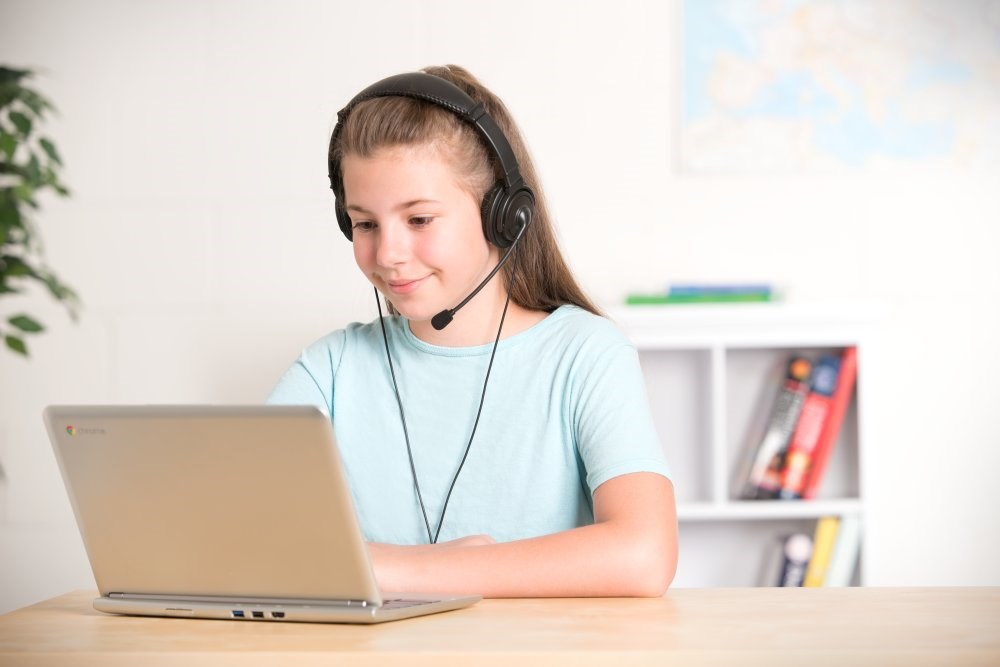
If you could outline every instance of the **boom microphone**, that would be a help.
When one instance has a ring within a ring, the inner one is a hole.
[[[454,315],[470,301],[495,275],[507,261],[516,247],[526,228],[526,225],[522,224],[517,236],[496,266],[484,280],[464,299],[454,308],[441,311],[432,318],[431,322],[434,329],[439,331],[445,328],[453,319]]]

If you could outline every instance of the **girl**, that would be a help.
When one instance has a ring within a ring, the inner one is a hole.
[[[579,289],[560,254],[536,174],[520,135],[503,103],[464,69],[448,65],[387,79],[361,92],[341,113],[329,147],[329,166],[340,228],[351,241],[359,268],[385,300],[390,315],[373,322],[335,331],[304,350],[271,393],[270,403],[315,404],[331,416],[380,589],[481,594],[488,597],[663,595],[673,577],[678,552],[673,488],[652,422],[635,350]]]

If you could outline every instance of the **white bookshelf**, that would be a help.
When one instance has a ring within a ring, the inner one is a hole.
[[[763,585],[762,569],[769,569],[779,537],[794,532],[812,533],[818,517],[856,515],[865,520],[863,451],[869,447],[862,418],[871,416],[865,402],[865,355],[870,352],[871,310],[860,306],[815,306],[776,304],[695,305],[620,307],[607,312],[638,348],[656,425],[671,466],[678,503],[680,558],[674,587]],[[766,418],[788,356],[797,352],[815,358],[824,353],[836,353],[848,346],[858,347],[858,374],[856,391],[816,498],[808,501],[751,501],[738,499],[735,476],[757,422]],[[854,582],[864,583],[864,535]]]

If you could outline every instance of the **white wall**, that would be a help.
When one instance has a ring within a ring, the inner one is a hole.
[[[375,314],[370,293],[334,223],[324,152],[336,110],[362,87],[383,76],[435,63],[463,63],[501,95],[517,116],[536,157],[568,256],[585,287],[604,303],[618,302],[629,289],[648,289],[674,279],[762,279],[786,286],[792,302],[870,301],[883,313],[875,437],[867,472],[872,483],[868,581],[877,585],[999,584],[1000,539],[995,533],[1000,487],[993,482],[999,465],[1000,341],[1000,208],[995,173],[944,171],[889,175],[690,177],[677,171],[678,2],[508,2],[504,6],[454,0],[354,2],[84,1],[3,0],[0,10],[0,63],[43,69],[36,84],[62,111],[48,128],[63,153],[72,199],[45,201],[41,218],[50,262],[84,298],[83,315],[76,326],[43,296],[0,302],[3,316],[22,308],[42,318],[50,331],[31,340],[31,360],[0,352],[0,457],[7,474],[0,486],[0,557],[0,611],[93,583],[41,421],[42,406],[59,402],[259,402],[301,347],[330,329]]]

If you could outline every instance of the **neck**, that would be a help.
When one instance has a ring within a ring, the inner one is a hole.
[[[438,330],[433,327],[432,320],[409,321],[410,330],[418,338],[430,344],[448,347],[468,347],[493,343],[499,337],[504,339],[526,330],[543,319],[547,313],[527,309],[510,300],[503,273],[488,279],[505,262],[502,258],[482,279],[487,281],[478,292],[460,309],[443,329]]]
[[[430,320],[410,321],[409,325],[412,332],[416,337],[430,344],[449,347],[467,347],[492,343],[496,338],[503,314],[506,297],[506,289],[485,289],[454,316],[453,320],[442,330],[434,329]],[[511,301],[508,307],[500,338],[506,338],[526,329],[537,321],[532,316],[535,311],[530,311]]]

